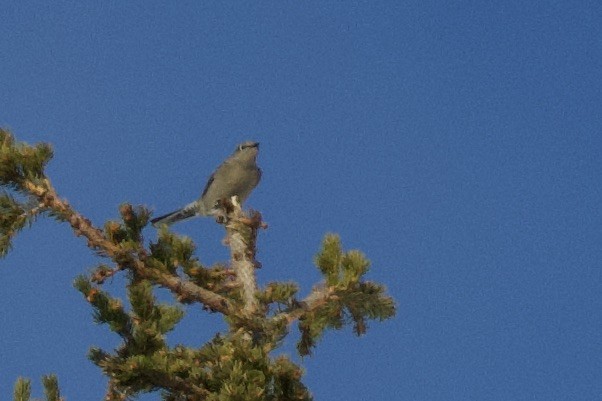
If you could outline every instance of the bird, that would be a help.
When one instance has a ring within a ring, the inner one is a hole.
[[[165,224],[170,225],[176,222],[196,216],[208,216],[215,215],[219,210],[219,204],[221,200],[236,196],[241,204],[246,200],[252,191],[258,184],[261,178],[262,172],[256,163],[260,143],[252,141],[247,141],[237,145],[236,150],[212,173],[199,199],[175,211],[158,217],[151,220],[151,224],[156,227]]]

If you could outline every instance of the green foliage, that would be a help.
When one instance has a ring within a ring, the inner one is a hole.
[[[42,143],[31,146],[25,143],[15,141],[14,137],[7,131],[0,128],[0,185],[4,187],[4,192],[0,194],[0,257],[4,257],[10,249],[12,240],[17,232],[33,222],[39,212],[35,201],[24,184],[28,182],[43,186],[46,184],[44,173],[44,167],[52,157],[52,150],[50,146]],[[14,196],[18,194],[23,200],[19,200]]]
[[[195,246],[190,238],[183,236],[178,236],[168,230],[167,226],[163,225],[158,233],[158,238],[155,243],[151,242],[150,247],[153,266],[169,272],[174,273],[178,267],[182,266],[188,275],[191,269],[201,268],[197,260],[194,256]]]
[[[184,314],[183,310],[177,306],[173,306],[165,304],[157,304],[150,281],[142,280],[141,281],[133,283],[128,286],[128,294],[132,309],[131,313],[133,325],[132,336],[133,342],[128,348],[128,352],[132,354],[146,354],[165,347],[165,334],[173,330],[176,324],[183,318]]]
[[[74,282],[74,287],[83,294],[86,299],[94,308],[94,320],[98,323],[108,324],[111,330],[118,334],[122,337],[127,338],[131,337],[132,323],[131,318],[124,308],[121,300],[112,297],[107,293],[94,286],[86,276],[78,276]]]
[[[348,252],[343,252],[341,242],[339,236],[334,234],[327,234],[323,241],[322,248],[316,256],[315,261],[316,265],[325,277],[327,286],[334,286],[340,288],[346,288],[353,285],[358,282],[363,275],[367,273],[370,263],[368,259],[360,252],[356,250],[352,250]]]
[[[267,284],[265,288],[257,294],[258,301],[263,305],[266,312],[270,310],[270,306],[274,304],[283,307],[282,309],[290,308],[296,305],[296,301],[295,297],[298,291],[298,285],[292,282],[284,283],[271,282]],[[277,308],[277,312],[281,312],[281,308]]]
[[[142,246],[143,237],[141,233],[142,228],[148,223],[150,216],[150,212],[145,208],[141,206],[135,206],[125,203],[120,206],[119,210],[122,218],[121,222],[110,220],[105,223],[104,230],[104,234],[107,239],[119,247],[121,251],[114,260],[118,265],[127,265],[131,259],[129,254],[136,253]]]
[[[242,335],[234,334],[226,338],[218,336],[210,343],[202,348],[199,353],[199,357],[204,363],[207,374],[206,384],[211,393],[207,400],[223,401],[230,400],[303,400],[311,399],[305,387],[300,381],[303,371],[284,356],[272,361],[264,348],[255,346]]]
[[[5,192],[0,195],[0,257],[4,257],[11,248],[11,244],[12,240],[17,233],[24,228],[32,224],[37,216],[37,212],[35,212],[35,208],[31,205],[31,201],[27,202],[19,202],[11,193]]]
[[[54,375],[48,375],[42,377],[42,381],[44,388],[45,395],[46,401],[60,401],[60,394],[58,384],[58,378]]]
[[[0,128],[0,183],[11,187],[17,190],[25,190],[23,183],[28,180],[38,184],[44,177],[44,168],[53,156],[52,148],[48,144],[40,143],[31,146],[25,143],[15,141],[14,137],[6,130]]]
[[[131,395],[163,388],[163,399],[169,400],[192,399],[222,401],[232,400],[267,401],[310,400],[311,398],[306,388],[300,381],[303,372],[287,358],[281,357],[272,360],[265,349],[247,340],[243,334],[234,333],[225,337],[218,335],[210,342],[199,349],[181,346],[172,348],[166,347],[144,355],[112,355],[96,350],[93,356],[94,360],[103,370],[124,391]]]
[[[45,397],[45,401],[61,401],[57,377],[54,375],[46,375],[42,377],[42,382],[44,389]],[[31,397],[31,380],[25,378],[19,377],[16,382],[14,387],[13,400],[16,401],[30,401]]]
[[[141,230],[148,224],[151,214],[146,208],[139,206],[133,207],[130,203],[125,203],[120,206],[119,210],[123,221],[124,236],[129,240],[139,243],[142,239]]]
[[[124,340],[120,353],[129,355],[148,354],[165,347],[165,334],[172,330],[183,317],[183,311],[178,307],[165,304],[157,304],[151,285],[146,279],[131,283],[128,287],[128,297],[132,307],[130,313],[125,310],[121,300],[112,297],[107,293],[92,285],[91,281],[84,276],[80,276],[75,281],[74,285],[94,308],[94,318],[97,323],[108,324],[112,331],[120,335]]]
[[[226,283],[231,283],[232,277],[228,272],[225,264],[217,264],[211,267],[204,267],[194,255],[196,247],[190,238],[185,236],[179,236],[168,230],[167,226],[163,225],[158,232],[158,237],[156,242],[151,242],[149,246],[151,252],[146,261],[148,266],[167,273],[176,274],[180,268],[192,282],[201,287],[222,295],[230,294],[232,289]],[[180,302],[187,302],[187,299],[179,299]]]
[[[341,259],[343,255],[340,239],[338,236],[330,234],[324,237],[321,251],[315,256],[315,263],[324,276],[328,286],[335,286],[339,281],[341,263]]]
[[[29,401],[31,393],[31,380],[19,377],[16,382],[14,387],[13,398],[14,401]]]
[[[354,250],[343,252],[340,238],[333,234],[327,234],[323,241],[322,248],[315,257],[315,263],[324,276],[327,287],[322,290],[331,294],[329,301],[303,314],[299,322],[301,337],[297,345],[297,349],[301,355],[308,355],[326,329],[340,329],[347,323],[352,323],[354,332],[358,335],[365,334],[367,326],[366,319],[381,321],[393,317],[395,313],[395,305],[391,297],[387,296],[384,286],[371,282],[362,280],[363,276],[368,272],[370,263],[361,252]]]

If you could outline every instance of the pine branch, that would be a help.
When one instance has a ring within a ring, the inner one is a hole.
[[[286,312],[282,312],[276,315],[273,319],[274,321],[285,320],[290,325],[307,313],[311,313],[330,301],[335,295],[335,291],[333,287],[317,286],[311,292],[308,296],[301,301],[297,302],[295,307]]]
[[[0,255],[8,250],[14,234],[43,213],[70,225],[76,235],[86,238],[88,247],[112,262],[99,264],[90,275],[77,278],[74,284],[93,308],[96,321],[107,325],[122,338],[122,343],[112,352],[93,347],[88,356],[110,379],[105,401],[124,401],[144,392],[161,390],[165,401],[228,400],[260,400],[271,401],[310,400],[311,396],[301,381],[303,371],[285,356],[274,358],[270,355],[281,343],[290,325],[297,321],[301,332],[298,350],[301,355],[307,355],[326,329],[338,329],[350,323],[358,336],[366,332],[367,320],[383,320],[394,316],[395,306],[382,285],[363,280],[370,263],[360,251],[343,251],[338,236],[327,235],[314,262],[324,277],[323,283],[314,287],[307,297],[297,301],[298,286],[293,283],[271,283],[260,289],[256,281],[256,245],[258,230],[267,227],[258,212],[244,213],[235,198],[222,200],[219,221],[226,230],[225,244],[230,248],[230,265],[203,266],[195,256],[195,245],[189,238],[176,235],[164,227],[159,230],[157,240],[145,248],[142,230],[148,223],[150,212],[144,208],[124,204],[120,206],[121,221],[107,221],[102,230],[95,226],[59,196],[44,173],[44,167],[53,155],[50,146],[43,144],[32,146],[15,142],[10,134],[0,129],[0,184],[9,190],[0,199]],[[153,292],[157,285],[171,290],[179,303],[201,303],[205,309],[222,313],[230,329],[201,347],[168,346],[166,334],[174,328],[184,315],[180,306],[158,303]],[[103,282],[121,272],[127,272],[129,309],[102,288]],[[43,378],[47,401],[61,401],[56,377]],[[30,382],[20,378],[15,387],[15,400],[30,401]]]
[[[144,251],[137,256],[131,249],[123,248],[108,239],[101,230],[93,225],[90,221],[74,210],[68,202],[59,198],[55,190],[47,179],[44,186],[25,180],[23,184],[26,189],[40,201],[41,205],[59,220],[67,222],[72,228],[76,236],[82,236],[87,239],[88,246],[99,254],[114,260],[123,268],[127,267],[132,269],[140,277],[151,280],[177,294],[181,299],[200,302],[212,310],[218,311],[226,315],[230,315],[233,311],[229,301],[222,296],[198,286],[191,282],[183,280],[176,275],[148,268],[144,262]]]
[[[300,355],[308,355],[325,330],[329,328],[340,329],[345,323],[352,323],[354,332],[359,335],[364,334],[367,326],[366,319],[385,320],[395,315],[395,306],[391,297],[385,295],[385,288],[381,285],[363,280],[363,276],[367,273],[370,263],[362,253],[354,250],[343,252],[340,239],[337,235],[330,234],[325,236],[322,247],[315,259],[315,263],[324,276],[324,284],[315,287],[309,295],[301,302],[295,302],[293,306],[286,311],[276,315],[273,319],[274,322],[285,321],[290,325],[298,319],[301,333],[301,339],[297,345]]]
[[[257,230],[262,227],[265,227],[258,212],[254,212],[250,218],[245,215],[234,196],[230,204],[226,205],[227,217],[225,224],[227,236],[226,241],[230,249],[231,257],[231,267],[236,274],[237,280],[241,287],[243,305],[242,312],[249,315],[256,311],[258,306],[258,301],[256,296],[257,290],[255,271],[255,267],[259,265],[255,259]]]

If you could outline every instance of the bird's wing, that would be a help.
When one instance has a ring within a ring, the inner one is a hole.
[[[206,194],[209,188],[213,182],[215,178],[215,171],[210,177],[207,182],[203,191],[201,195],[201,199]]]
[[[201,198],[203,198],[213,183],[215,179],[216,174],[221,174],[219,175],[223,176],[224,172],[229,170],[233,165],[232,161],[232,157],[231,157],[227,159],[220,165],[218,167],[211,175],[209,178],[201,195]]]

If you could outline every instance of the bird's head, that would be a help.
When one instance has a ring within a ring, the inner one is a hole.
[[[242,152],[246,150],[253,149],[256,151],[258,150],[259,144],[258,142],[251,141],[247,141],[237,145],[236,152]]]
[[[237,159],[242,161],[255,162],[258,154],[258,149],[259,143],[252,141],[247,141],[238,145],[233,155]]]

